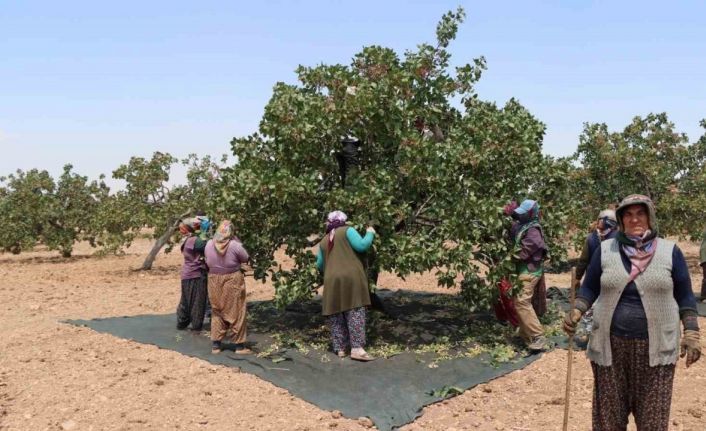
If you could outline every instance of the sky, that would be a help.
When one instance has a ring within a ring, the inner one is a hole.
[[[559,157],[575,152],[584,122],[603,122],[620,131],[634,116],[666,111],[679,130],[688,134],[692,142],[704,133],[698,122],[706,116],[706,1],[657,2],[653,1],[290,1],[124,1],[0,1],[0,176],[21,169],[41,168],[57,175],[65,163],[73,164],[76,171],[95,179],[101,172],[107,174],[133,156],[149,157],[154,151],[167,151],[181,158],[190,153],[218,155],[230,152],[230,139],[255,132],[275,82],[296,83],[294,71],[298,65],[349,63],[352,57],[366,45],[383,45],[402,53],[420,43],[434,41],[435,26],[442,14],[463,5],[467,16],[451,46],[454,66],[485,55],[489,67],[476,87],[481,98],[502,104],[514,96],[547,126],[544,152]]]

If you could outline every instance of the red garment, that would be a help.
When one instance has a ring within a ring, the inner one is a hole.
[[[499,292],[499,298],[494,307],[497,319],[501,321],[508,321],[512,326],[517,327],[519,324],[518,316],[512,298],[509,293],[512,288],[512,284],[504,277],[497,285]]]
[[[499,296],[498,302],[494,305],[494,309],[497,319],[501,321],[507,321],[516,328],[519,324],[519,319],[514,304],[513,298],[509,295],[512,285],[507,279],[503,278],[498,284]],[[536,314],[539,318],[546,313],[547,309],[545,276],[542,275],[533,292],[532,300],[532,304]]]

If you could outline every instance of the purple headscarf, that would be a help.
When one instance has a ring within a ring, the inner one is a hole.
[[[328,252],[330,252],[334,245],[335,229],[342,226],[346,226],[347,215],[341,211],[337,210],[329,213],[327,217],[326,230],[327,235],[328,233]]]

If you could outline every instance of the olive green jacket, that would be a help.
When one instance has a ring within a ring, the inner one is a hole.
[[[324,259],[324,285],[322,307],[324,316],[335,314],[361,307],[370,305],[370,297],[367,276],[363,262],[362,255],[353,250],[346,236],[346,232],[350,227],[344,226],[336,229],[333,248],[329,252],[328,245],[328,234],[323,238],[320,244]]]

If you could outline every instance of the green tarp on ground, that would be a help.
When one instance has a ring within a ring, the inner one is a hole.
[[[154,345],[216,364],[235,367],[264,379],[325,410],[338,410],[351,419],[366,416],[372,419],[380,430],[388,430],[413,421],[421,412],[423,406],[439,401],[457,388],[463,390],[521,368],[538,359],[540,355],[527,355],[512,337],[512,328],[496,322],[493,316],[481,313],[471,313],[463,307],[460,299],[452,295],[382,290],[377,292],[384,302],[389,315],[373,312],[368,315],[368,351],[378,356],[388,356],[369,363],[361,363],[338,357],[328,351],[328,334],[318,301],[314,300],[279,310],[269,300],[248,303],[248,338],[259,355],[239,356],[227,351],[219,355],[211,355],[208,332],[176,331],[174,315],[148,315],[88,320],[77,320],[69,322],[123,338]],[[567,290],[551,287],[548,291],[550,313],[542,319],[558,330],[558,310],[568,309]],[[566,347],[566,337],[558,336],[553,339],[562,347]],[[699,314],[706,317],[706,304],[699,304]]]
[[[496,323],[489,316],[470,314],[459,306],[461,299],[448,295],[380,291],[393,319],[376,312],[370,313],[369,343],[377,348],[378,355],[388,349],[393,356],[366,363],[339,358],[326,350],[327,333],[318,302],[309,302],[280,312],[269,302],[253,302],[248,305],[249,340],[260,355],[239,356],[227,350],[217,356],[210,353],[210,341],[206,332],[176,331],[174,315],[152,315],[69,321],[75,325],[86,326],[97,331],[175,351],[216,364],[235,367],[264,379],[325,410],[339,410],[349,418],[368,416],[380,430],[389,430],[412,421],[420,415],[423,406],[439,401],[457,388],[463,390],[521,368],[537,359],[539,355],[515,354],[514,350],[503,350],[503,343],[493,344],[512,330]],[[480,349],[478,354],[468,354],[468,342],[474,335],[463,328],[475,326],[480,336],[487,337],[476,346],[497,346],[497,352]],[[455,345],[450,351],[444,350],[444,345]],[[487,335],[488,330],[498,332]]]

